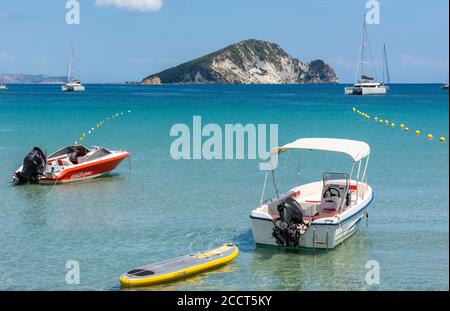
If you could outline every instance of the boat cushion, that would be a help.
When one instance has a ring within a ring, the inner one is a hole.
[[[336,211],[339,208],[341,200],[339,197],[331,197],[329,198],[323,199],[323,200],[320,205],[320,209],[321,211],[330,212]]]

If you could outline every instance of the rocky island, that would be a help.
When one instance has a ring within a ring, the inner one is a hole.
[[[332,67],[321,60],[315,60],[305,64],[299,60],[288,55],[279,45],[265,41],[250,39],[229,46],[199,58],[149,76],[142,80],[140,84],[191,83],[247,84],[287,84],[338,83],[339,81]]]

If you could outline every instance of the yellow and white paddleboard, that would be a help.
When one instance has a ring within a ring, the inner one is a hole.
[[[129,287],[146,286],[173,281],[206,271],[226,264],[236,258],[239,252],[238,248],[232,244],[226,244],[218,248],[207,251],[185,256],[182,257],[140,267],[132,270],[122,275],[119,280],[122,287]]]

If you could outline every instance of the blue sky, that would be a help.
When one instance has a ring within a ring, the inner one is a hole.
[[[363,15],[365,11],[366,0],[284,0],[280,1],[270,0],[79,0],[81,11],[81,22],[78,26],[65,24],[66,0],[0,0],[0,72],[62,75],[66,74],[70,42],[73,41],[77,58],[77,71],[84,82],[106,82],[137,81],[148,75],[208,53],[244,39],[255,38],[277,43],[291,55],[305,62],[320,58],[333,65],[342,82],[353,82]],[[367,26],[375,59],[381,59],[383,42],[387,44],[392,82],[448,82],[449,36],[449,0],[379,0],[381,9],[381,24]]]

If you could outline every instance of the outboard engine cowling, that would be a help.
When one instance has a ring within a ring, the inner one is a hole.
[[[289,246],[298,247],[301,235],[305,233],[305,225],[303,219],[303,211],[299,203],[292,198],[288,198],[277,206],[278,211],[280,216],[280,219],[276,221],[274,226],[272,235],[276,240],[277,244]]]
[[[14,173],[13,178],[13,182],[18,185],[23,184],[30,182],[37,182],[39,176],[43,175],[45,170],[46,162],[46,157],[43,151],[39,147],[34,147],[26,156],[23,161],[22,170]]]

